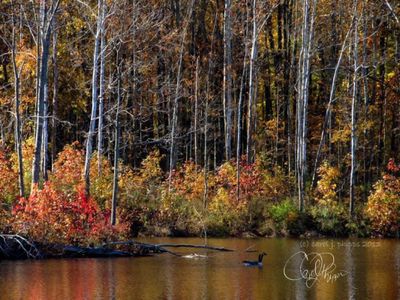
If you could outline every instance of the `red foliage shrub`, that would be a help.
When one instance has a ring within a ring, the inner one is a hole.
[[[91,198],[86,196],[83,189],[79,189],[75,195],[70,195],[56,190],[51,183],[46,183],[42,190],[35,189],[29,198],[21,198],[14,207],[13,212],[13,229],[30,237],[35,240],[46,242],[69,243],[78,243],[82,244],[99,242],[103,240],[112,238],[113,236],[124,235],[127,230],[126,226],[121,225],[112,229],[109,223],[110,212],[106,210],[100,210],[96,202]]]
[[[57,159],[54,163],[53,167],[54,171],[49,180],[53,183],[54,188],[66,192],[75,192],[75,187],[80,184],[83,183],[82,178],[82,172],[84,164],[84,151],[80,149],[78,141],[72,144],[65,146],[63,150],[58,154]]]

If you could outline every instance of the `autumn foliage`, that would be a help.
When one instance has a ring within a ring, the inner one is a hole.
[[[1,204],[7,205],[11,204],[13,200],[18,193],[18,182],[17,173],[13,170],[12,165],[5,152],[0,150],[0,208],[1,210]]]
[[[0,188],[1,194],[0,227],[4,231],[17,232],[38,241],[52,243],[88,244],[124,238],[141,233],[152,235],[200,235],[206,233],[210,235],[239,235],[245,232],[254,232],[261,235],[294,233],[299,235],[307,229],[314,229],[324,234],[342,235],[347,232],[347,212],[338,194],[338,186],[341,176],[340,170],[326,162],[322,163],[318,171],[318,181],[312,196],[314,200],[305,215],[299,213],[292,197],[293,178],[288,176],[278,167],[273,167],[260,156],[254,163],[247,163],[244,157],[240,162],[240,176],[238,181],[236,160],[228,161],[216,169],[207,171],[189,161],[176,168],[170,180],[161,167],[164,156],[157,150],[151,152],[138,169],[134,169],[120,162],[118,217],[117,227],[109,224],[112,180],[111,163],[101,156],[101,175],[98,170],[97,154],[92,157],[91,184],[91,197],[86,196],[82,177],[84,151],[79,143],[73,143],[58,154],[48,181],[34,188],[33,192],[27,197],[18,198],[17,176],[12,159],[4,152],[0,152]],[[385,174],[376,184],[364,208],[365,216],[374,235],[393,236],[398,232],[400,202],[400,166],[390,160]]]
[[[365,212],[371,223],[371,227],[375,235],[383,235],[394,236],[398,234],[400,221],[400,165],[397,165],[392,158],[387,165],[387,171],[375,185],[373,191],[369,197]]]
[[[110,210],[99,206],[99,201],[85,195],[81,177],[83,166],[83,153],[78,143],[74,143],[65,147],[58,157],[54,164],[54,171],[50,176],[49,181],[44,183],[42,187],[35,187],[29,197],[17,199],[12,210],[12,216],[9,223],[13,231],[20,233],[42,242],[85,244],[99,242],[125,236],[128,228],[122,221],[118,226],[111,227],[109,223]]]

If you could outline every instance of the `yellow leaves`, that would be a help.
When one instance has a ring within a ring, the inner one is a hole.
[[[364,211],[371,223],[371,226],[375,233],[385,235],[395,234],[399,227],[400,217],[400,178],[393,175],[384,174],[383,179],[378,181],[374,186],[374,190],[368,199],[367,205]]]
[[[337,142],[345,143],[349,141],[351,136],[351,130],[350,125],[346,125],[343,129],[338,129],[333,131],[332,138],[332,143],[339,143]]]
[[[17,52],[16,60],[17,68],[22,70],[20,77],[24,78],[35,78],[36,74],[36,70],[37,54],[35,49],[33,48],[24,48]]]
[[[221,208],[225,207],[229,207],[229,203],[230,203],[229,199],[229,195],[228,191],[224,188],[222,188],[222,187],[218,189],[215,198],[214,196],[209,206],[210,213],[211,212],[218,212]]]
[[[317,193],[316,199],[319,204],[326,205],[330,205],[330,204],[334,206],[337,199],[337,183],[339,179],[340,175],[338,168],[329,165],[328,161],[324,161],[318,170],[318,174],[320,178],[317,184],[316,194]]]
[[[142,162],[142,166],[140,172],[141,178],[142,178],[144,182],[158,180],[162,177],[162,170],[160,166],[160,162],[164,157],[164,155],[161,155],[159,150],[158,149],[151,152],[150,153]]]
[[[389,81],[390,80],[396,76],[396,71],[394,70],[391,72],[387,73],[385,80]]]

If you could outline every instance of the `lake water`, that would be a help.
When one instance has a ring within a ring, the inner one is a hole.
[[[196,253],[209,255],[206,259],[191,259],[178,257],[168,254],[161,254],[151,257],[103,259],[59,259],[35,261],[0,261],[0,299],[240,299],[380,299],[384,300],[400,299],[400,240],[320,239],[307,240],[289,239],[228,239],[208,239],[208,245],[228,247],[238,251],[232,252],[203,251],[195,249],[170,249],[177,252]],[[256,260],[257,253],[244,252],[249,248],[268,252],[262,268],[250,268],[242,265],[241,261],[247,259]],[[182,243],[203,244],[204,240],[190,238],[180,239],[176,238],[172,239],[141,239],[153,243]],[[333,262],[337,268],[332,270]],[[317,274],[312,273],[317,267]]]

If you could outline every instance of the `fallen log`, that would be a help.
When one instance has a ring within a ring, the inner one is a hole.
[[[139,245],[147,248],[151,251],[155,252],[156,253],[161,253],[165,252],[177,255],[177,254],[170,251],[164,248],[189,248],[206,249],[210,250],[227,252],[231,252],[235,251],[235,250],[223,247],[210,246],[206,245],[184,244],[151,244],[139,242],[134,240],[129,240],[131,241],[124,241],[110,242],[103,244],[103,246],[120,245]]]
[[[155,254],[160,253],[168,253],[181,258],[182,254],[176,253],[166,248],[190,248],[205,249],[217,251],[230,252],[235,250],[222,247],[218,247],[205,245],[183,244],[173,244],[169,243],[163,244],[151,244],[139,242],[134,240],[124,241],[109,242],[97,247],[87,247],[70,245],[54,244],[46,244],[34,243],[19,235],[7,234],[0,234],[0,259],[27,259],[50,258],[61,258],[65,257],[69,258],[90,257],[123,257],[146,256],[151,253]],[[114,249],[116,245],[119,249]]]
[[[82,257],[89,257],[93,258],[98,257],[127,257],[136,256],[136,254],[131,252],[123,251],[100,247],[89,247],[69,246],[65,246],[63,250],[63,257],[75,257],[73,258]]]
[[[184,244],[157,244],[156,246],[163,248],[167,247],[182,248],[192,248],[205,249],[218,251],[227,252],[231,252],[235,251],[235,250],[223,247],[219,247],[203,245]]]

